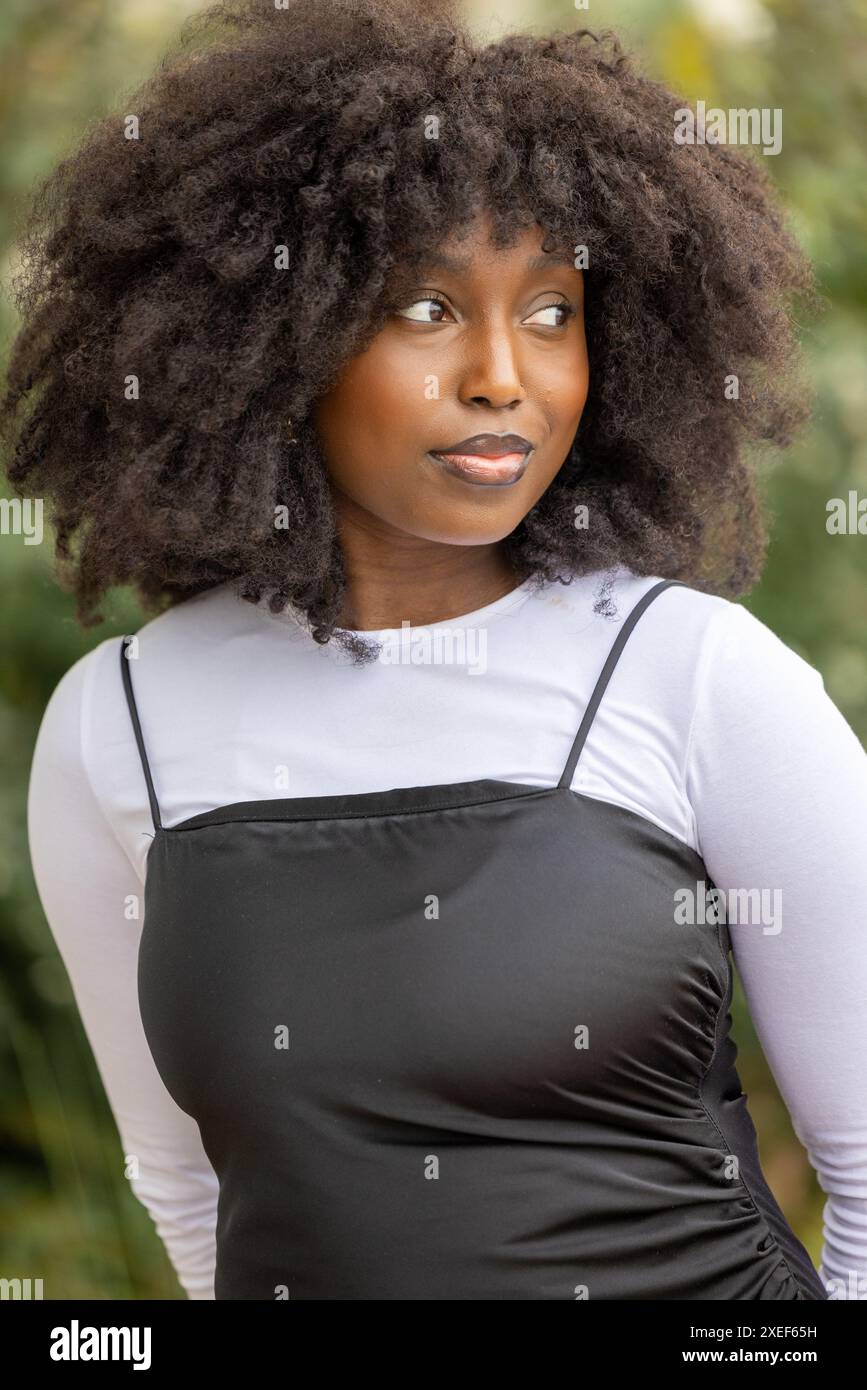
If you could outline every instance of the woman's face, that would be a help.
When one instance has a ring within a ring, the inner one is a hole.
[[[561,254],[542,253],[543,230],[528,231],[510,249],[493,249],[484,217],[461,242],[450,240],[412,276],[400,305],[364,352],[349,361],[330,390],[319,399],[312,414],[335,494],[338,516],[362,522],[375,518],[379,529],[444,544],[476,546],[499,542],[514,530],[551,483],[569,453],[588,393],[588,365],[583,314],[583,277],[567,247]],[[516,435],[528,443],[490,438],[462,444],[473,436]],[[460,457],[442,455],[460,444]]]

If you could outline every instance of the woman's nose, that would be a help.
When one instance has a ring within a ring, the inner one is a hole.
[[[465,344],[467,355],[460,386],[461,399],[468,401],[479,401],[495,406],[509,405],[525,399],[525,392],[522,384],[518,344],[513,334],[499,326],[488,325],[471,334]]]

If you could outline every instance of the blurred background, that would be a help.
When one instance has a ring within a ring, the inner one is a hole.
[[[614,27],[648,72],[691,102],[702,98],[708,106],[783,108],[783,149],[768,162],[828,302],[820,319],[800,324],[816,401],[814,421],[797,446],[762,469],[774,534],[764,578],[744,603],[822,674],[827,690],[862,740],[867,742],[867,536],[827,534],[826,503],[832,497],[867,496],[867,254],[867,0],[591,0],[587,6],[559,0],[467,0],[465,12],[476,32],[494,39],[504,31]],[[77,628],[72,601],[53,581],[50,539],[39,546],[11,534],[0,538],[0,754],[3,770],[0,805],[0,1273],[43,1278],[55,1297],[176,1299],[184,1297],[149,1218],[124,1179],[121,1146],[66,976],[35,892],[24,829],[31,750],[45,704],[64,671],[85,651],[110,635],[133,631],[145,620],[126,591],[101,605],[108,621],[87,635]],[[14,228],[33,186],[76,142],[89,121],[110,109],[151,70],[187,15],[202,6],[194,0],[3,0],[0,26],[0,364],[17,323],[8,287],[15,265]],[[759,1135],[763,1168],[788,1219],[818,1265],[824,1200],[756,1043],[738,980],[733,1011],[741,1077]]]

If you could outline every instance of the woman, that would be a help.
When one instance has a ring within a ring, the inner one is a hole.
[[[394,0],[321,0],[281,9],[247,2],[211,10],[191,30],[220,40],[167,65],[59,169],[37,202],[4,416],[16,487],[52,497],[61,557],[85,627],[109,585],[130,583],[153,615],[133,639],[105,638],[62,678],[45,712],[30,777],[29,832],[36,881],[113,1106],[135,1192],[151,1213],[189,1297],[228,1299],[823,1299],[867,1294],[867,1102],[863,1091],[867,757],[812,668],[736,601],[760,576],[766,535],[745,445],[763,439],[785,446],[806,417],[786,299],[813,286],[757,158],[727,147],[674,141],[678,98],[636,72],[611,35],[514,36],[478,49],[445,6],[423,12]],[[792,1122],[829,1197],[818,1273],[766,1185],[729,1035],[733,959]]]

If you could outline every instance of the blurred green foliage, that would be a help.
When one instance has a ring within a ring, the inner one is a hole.
[[[824,674],[827,689],[863,741],[867,731],[867,537],[828,535],[825,526],[827,499],[867,490],[867,415],[864,392],[867,333],[867,150],[863,139],[867,98],[867,11],[863,0],[817,4],[812,0],[615,0],[586,7],[548,0],[509,5],[467,0],[473,26],[498,34],[509,28],[614,27],[649,72],[687,99],[725,107],[782,107],[784,144],[772,170],[799,236],[815,265],[828,306],[820,321],[800,325],[817,397],[811,430],[784,457],[761,462],[775,526],[767,571],[746,605]],[[2,1039],[0,1058],[3,1229],[0,1273],[43,1278],[48,1298],[175,1298],[183,1296],[149,1218],[128,1189],[113,1119],[32,879],[25,830],[26,786],[34,739],[46,701],[65,670],[86,650],[113,633],[135,630],[143,618],[127,593],[105,603],[106,624],[86,635],[76,626],[71,598],[54,583],[48,549],[7,535],[0,546],[0,736],[5,774],[0,791],[0,944]],[[192,0],[6,0],[0,15],[0,271],[5,286],[14,268],[14,229],[33,185],[77,140],[88,122],[114,106],[151,70],[187,13],[200,7]],[[823,1199],[762,1057],[738,986],[734,1007],[741,1075],[759,1133],[765,1172],[789,1219],[818,1263]],[[0,342],[7,344],[17,323],[11,301],[0,297]]]

